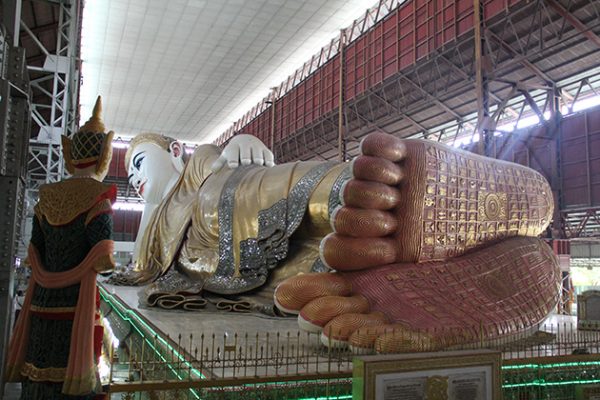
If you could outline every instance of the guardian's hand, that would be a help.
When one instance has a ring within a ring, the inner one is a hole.
[[[236,168],[240,165],[248,165],[253,164],[263,166],[271,167],[275,165],[273,154],[260,139],[254,136],[245,134],[241,134],[233,137],[224,149],[219,158],[212,164],[211,169],[214,173],[220,170],[226,165],[230,168]]]

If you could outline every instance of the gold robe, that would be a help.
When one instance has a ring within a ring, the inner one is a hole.
[[[220,154],[220,148],[210,145],[203,145],[198,148],[187,163],[179,180],[154,213],[144,235],[137,267],[140,281],[161,278],[146,290],[148,301],[152,306],[161,297],[166,308],[177,307],[182,299],[177,293],[197,294],[202,291],[220,295],[237,295],[252,291],[252,297],[271,300],[273,290],[277,283],[290,276],[313,270],[324,270],[324,266],[319,262],[318,247],[321,238],[331,231],[329,220],[330,214],[339,203],[339,191],[344,181],[350,178],[348,164],[316,162],[294,162],[273,167],[243,166],[233,169],[225,168],[211,175],[210,166]]]

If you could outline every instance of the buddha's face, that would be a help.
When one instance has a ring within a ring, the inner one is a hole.
[[[160,203],[166,194],[169,185],[181,172],[183,166],[182,155],[182,148],[180,144],[176,142],[172,143],[169,151],[151,142],[139,143],[132,151],[130,162],[128,166],[129,182],[146,202],[156,204]]]

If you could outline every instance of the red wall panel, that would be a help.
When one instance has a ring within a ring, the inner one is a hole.
[[[473,1],[467,0],[460,0],[456,2],[455,21],[451,21],[455,26],[455,35],[459,36],[472,29],[473,27]]]
[[[276,127],[275,142],[290,135],[294,132],[333,110],[338,107],[339,85],[339,55],[337,55],[317,71],[276,101],[275,113]],[[268,112],[264,111],[261,116]]]
[[[494,146],[496,154],[496,158],[520,164],[531,168],[539,172],[550,182],[556,174],[556,141],[549,139],[545,127],[534,127],[534,128],[509,135],[502,136],[494,138]],[[475,150],[477,145],[475,144]]]
[[[398,69],[398,31],[397,14],[395,14],[390,18],[384,20],[382,24],[383,38],[382,46],[383,50],[382,54],[383,72],[383,80],[393,75]]]
[[[345,92],[346,101],[364,93],[367,89],[380,83],[385,79],[425,58],[444,45],[454,40],[460,35],[473,30],[473,0],[414,0],[404,4],[346,47],[345,52],[345,71],[346,75]],[[520,0],[488,0],[484,2],[484,18],[489,19],[502,12]]]
[[[556,179],[560,170],[561,181],[556,183],[560,185],[562,193],[562,209],[566,211],[570,210],[600,207],[600,106],[586,111],[563,118],[559,140],[551,139],[545,127],[535,127],[529,130],[506,136],[494,138],[494,147],[497,153],[497,158],[517,163],[531,167],[544,175],[549,182]],[[560,146],[560,167],[556,163],[557,151],[557,146]],[[467,147],[471,151],[477,151],[477,143]]]
[[[113,215],[113,236],[115,241],[135,241],[139,227],[142,213],[137,211],[125,210],[114,210]]]
[[[600,108],[597,107],[588,111],[567,117],[563,120],[561,144],[561,169],[563,180],[562,190],[565,208],[600,207]]]
[[[344,98],[346,103],[399,72],[409,68],[450,42],[473,29],[473,0],[412,0],[403,4],[344,48]],[[338,53],[322,66],[300,83],[277,100],[275,110],[275,142],[283,139],[332,111],[338,108],[340,55]],[[512,6],[526,0],[483,0],[484,19],[489,19],[503,12]],[[249,131],[262,138],[270,132],[270,117],[267,110],[249,123]]]
[[[127,149],[125,148],[113,148],[113,156],[109,168],[108,176],[114,177],[125,178],[127,177],[127,172],[124,165],[125,156]]]

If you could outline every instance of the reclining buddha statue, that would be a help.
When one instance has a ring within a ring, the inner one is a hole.
[[[247,135],[235,136],[223,151],[212,145],[200,145],[188,160],[179,141],[155,134],[141,134],[132,140],[125,160],[131,184],[148,203],[136,244],[134,269],[114,279],[130,284],[152,283],[143,291],[143,302],[165,308],[198,309],[208,303],[225,310],[297,313],[300,328],[321,333],[323,342],[388,351],[412,349],[417,341],[409,339],[418,332],[430,332],[418,338],[432,349],[470,341],[511,336],[532,328],[546,317],[558,301],[559,267],[550,247],[538,237],[550,223],[554,205],[549,185],[539,173],[523,166],[476,155],[428,140],[402,140],[391,135],[376,133],[367,136],[361,143],[360,154],[352,163],[301,161],[272,166],[272,155],[258,139]]]

